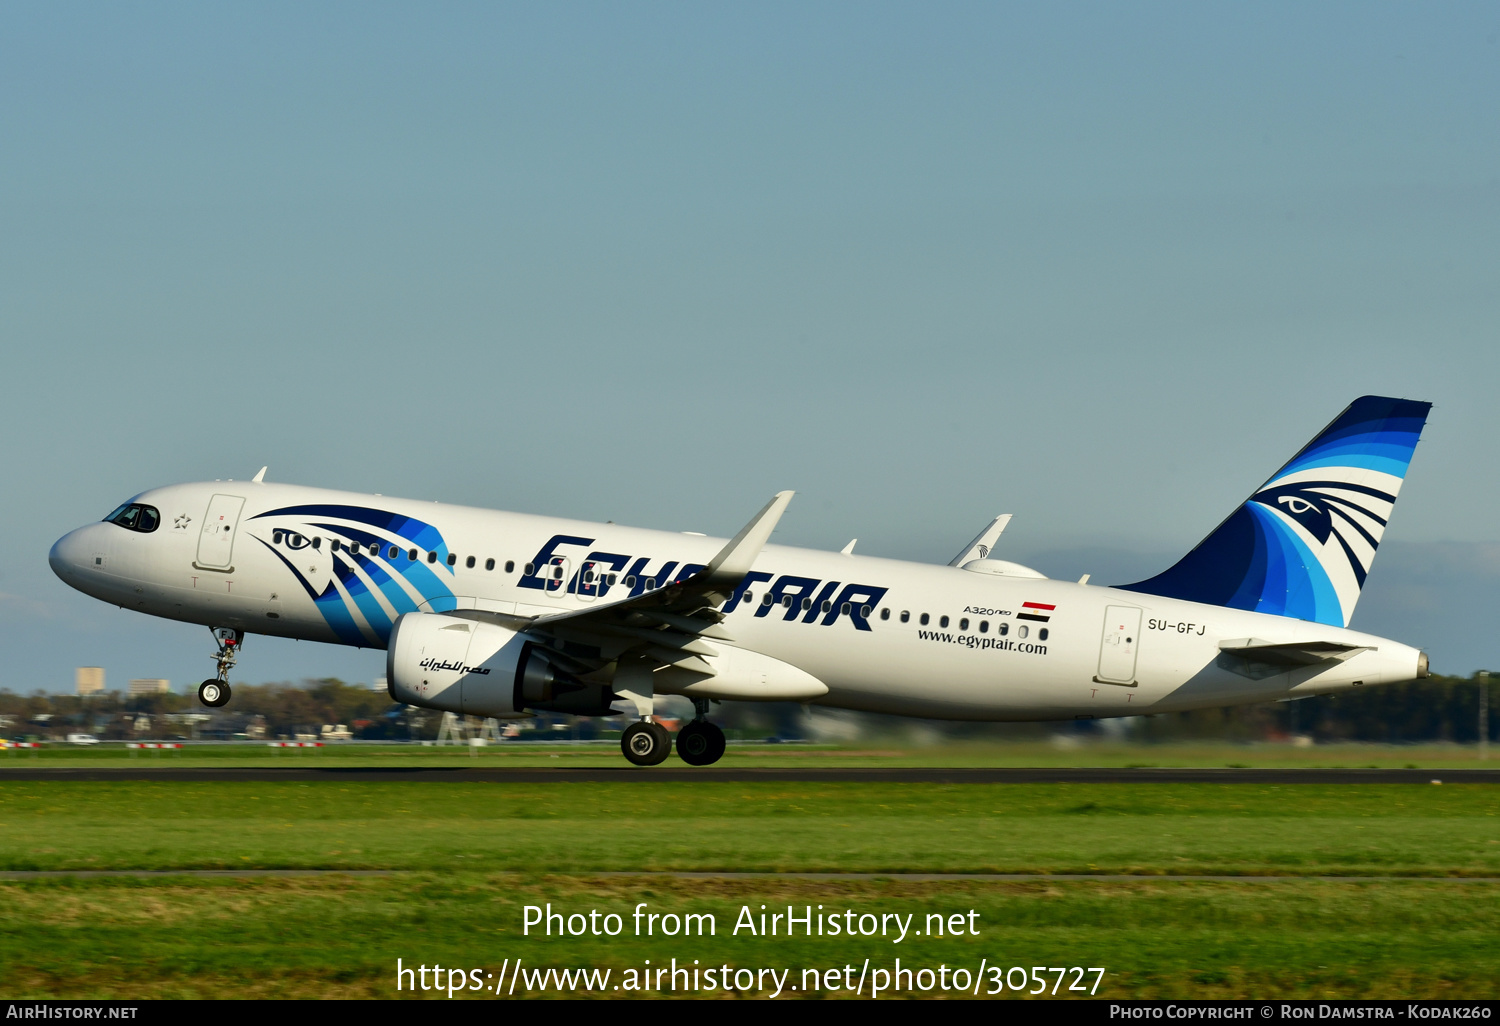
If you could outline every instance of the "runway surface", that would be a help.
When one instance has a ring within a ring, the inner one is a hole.
[[[926,768],[903,767],[693,768],[682,766],[637,768],[623,765],[618,768],[420,768],[176,767],[122,768],[0,767],[0,781],[319,782],[527,783],[676,782],[689,781],[801,783],[927,783],[950,784],[1021,783],[1075,783],[1412,784],[1500,783],[1500,769],[1386,769],[1130,768]]]

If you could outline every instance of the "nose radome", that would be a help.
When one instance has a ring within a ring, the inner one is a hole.
[[[65,577],[67,570],[67,560],[66,551],[71,534],[64,536],[54,543],[48,554],[48,562],[55,575],[61,578]]]
[[[66,580],[68,576],[81,570],[87,554],[87,540],[81,537],[94,525],[87,527],[79,528],[63,536],[51,547],[48,558],[49,564],[56,575],[60,578]]]

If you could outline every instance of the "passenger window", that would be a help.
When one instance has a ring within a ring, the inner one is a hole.
[[[617,582],[617,575],[613,573],[607,575],[606,581],[609,586],[614,586]]]
[[[969,622],[968,618],[961,618],[959,622],[959,631],[967,631],[969,626]]]
[[[533,563],[527,562],[524,567],[524,574],[527,576],[532,576],[535,571],[535,567]]]
[[[321,536],[318,537],[314,537],[312,541],[312,546],[314,550],[321,550]]]
[[[474,568],[476,561],[474,556],[471,555],[467,557],[465,564],[467,568]]]
[[[811,609],[812,605],[812,601],[811,597],[804,597],[801,602],[801,608],[805,611]]]
[[[632,575],[625,577],[624,583],[626,587],[633,588],[636,582],[636,578]],[[749,601],[748,594],[747,595],[746,601]]]
[[[929,614],[924,612],[920,616],[920,625],[925,626],[929,624],[930,620]]]
[[[868,618],[872,612],[872,607],[867,604],[860,606],[860,614],[862,618]]]
[[[427,562],[430,564],[435,564],[437,560],[437,553],[434,551],[429,551],[427,557]]]
[[[743,596],[743,603],[748,606],[754,604],[754,596],[752,592],[746,591]],[[631,579],[627,577],[626,582],[628,587]]]
[[[900,614],[899,618],[901,623],[905,623],[909,622],[910,616],[909,611],[903,610]]]
[[[890,616],[890,610],[887,608],[882,608],[880,616],[883,621],[889,620]]]
[[[950,618],[946,615],[942,615],[939,622],[940,627],[945,628],[949,626]]]
[[[1038,635],[1039,640],[1046,641],[1049,636],[1049,628],[1039,628]]]
[[[514,568],[514,561],[507,560],[504,566],[504,572],[508,574],[513,572]]]
[[[447,565],[451,566],[455,566],[457,561],[456,553],[452,553],[450,552],[447,558]]]
[[[493,571],[497,562],[492,558],[487,558],[485,565],[486,571]]]
[[[369,554],[372,556],[378,556],[379,552],[379,546],[376,542],[369,545]]]
[[[341,549],[341,542],[337,539],[332,539],[330,545],[330,551],[337,554]]]
[[[392,546],[388,549],[387,556],[388,559],[394,559],[398,556],[399,548]]]
[[[846,602],[841,604],[840,611],[842,615],[849,615],[851,611],[851,604]]]
[[[987,633],[988,629],[988,621],[980,621],[978,625],[978,631],[981,633]]]
[[[416,561],[418,557],[418,550],[414,548],[408,550],[407,556],[409,561]]]
[[[1028,636],[1029,630],[1027,625],[1022,624],[1018,626],[1017,635],[1018,637],[1023,639]]]
[[[1009,624],[1005,622],[997,623],[997,634],[1001,636],[1007,635],[1009,630]]]
[[[824,600],[821,604],[821,612],[828,613],[832,608],[832,603],[828,600]]]

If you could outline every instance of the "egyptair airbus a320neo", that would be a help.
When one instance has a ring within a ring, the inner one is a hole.
[[[525,717],[535,711],[631,717],[620,738],[624,756],[635,765],[658,764],[670,755],[671,734],[652,716],[658,694],[691,698],[698,716],[676,734],[678,755],[693,766],[714,763],[724,752],[724,734],[707,718],[711,701],[784,701],[931,718],[1007,721],[1114,717],[1286,699],[1427,676],[1427,656],[1403,644],[1347,629],[1429,411],[1425,402],[1366,396],[1355,401],[1178,563],[1148,580],[1108,587],[1053,579],[990,554],[1007,517],[999,517],[947,566],[767,544],[793,493],[780,492],[731,540],[375,496],[263,481],[182,484],[145,491],[53,545],[49,563],[67,585],[124,609],[209,626],[217,643],[218,674],[198,688],[202,703],[219,707],[230,700],[229,671],[249,633],[387,650],[388,692],[399,703],[484,717]]]

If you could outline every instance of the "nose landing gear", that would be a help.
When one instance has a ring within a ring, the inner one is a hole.
[[[231,689],[228,683],[229,672],[236,662],[238,650],[243,644],[244,634],[240,630],[220,627],[212,629],[217,648],[216,658],[217,674],[215,678],[203,681],[198,690],[199,701],[205,706],[217,708],[227,704],[231,696]]]
[[[229,701],[232,692],[228,684],[214,679],[203,681],[198,690],[199,700],[203,705],[216,708],[224,705]]]

